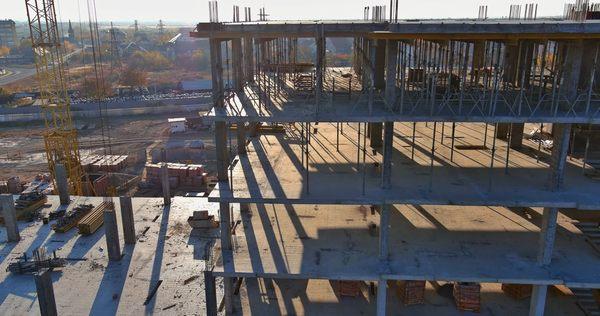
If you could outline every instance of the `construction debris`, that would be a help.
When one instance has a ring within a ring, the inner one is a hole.
[[[47,256],[47,251],[45,247],[34,249],[33,254],[33,258],[29,259],[25,253],[23,256],[17,259],[17,261],[9,264],[7,271],[17,274],[31,274],[36,272],[42,269],[51,269],[66,266],[67,259],[57,257],[55,252],[52,253],[52,257]]]
[[[111,202],[104,201],[97,206],[81,219],[78,225],[79,234],[86,235],[91,235],[96,231],[102,226],[104,221],[103,216],[104,210],[109,209],[113,209],[114,207],[113,203]]]

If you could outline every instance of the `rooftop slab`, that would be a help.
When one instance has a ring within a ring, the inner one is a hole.
[[[19,222],[22,240],[18,243],[5,243],[6,233],[4,228],[0,229],[0,306],[0,315],[32,315],[39,314],[36,291],[33,278],[29,275],[14,275],[5,271],[11,261],[26,252],[29,257],[36,247],[44,246],[51,252],[56,250],[58,256],[77,260],[69,261],[67,266],[52,273],[52,277],[58,312],[62,315],[82,315],[161,314],[168,313],[194,315],[204,310],[204,289],[202,272],[205,268],[205,254],[218,234],[208,235],[199,235],[191,230],[186,220],[194,210],[209,209],[211,214],[217,215],[218,206],[208,203],[205,198],[191,198],[175,197],[170,207],[164,207],[162,198],[133,198],[133,204],[137,241],[135,245],[123,245],[122,225],[118,199],[115,199],[123,258],[118,262],[109,263],[103,226],[91,236],[78,235],[76,228],[64,234],[54,233],[48,225],[43,225],[41,221],[30,223]],[[104,198],[77,197],[72,199],[70,207],[83,203],[99,204]],[[60,207],[57,196],[49,196],[48,205],[42,212],[47,213]],[[145,299],[159,280],[163,280],[154,298],[144,305]]]
[[[396,205],[391,208],[390,231],[390,255],[388,261],[380,262],[378,258],[378,236],[369,232],[368,224],[379,223],[379,214],[372,215],[366,206],[312,205],[268,205],[251,205],[250,211],[241,213],[242,221],[234,236],[235,250],[224,253],[223,259],[213,270],[216,275],[292,279],[307,279],[377,280],[381,278],[393,280],[467,281],[478,282],[532,284],[563,284],[570,287],[584,287],[597,288],[600,284],[600,272],[596,269],[600,258],[566,217],[560,216],[555,249],[551,265],[540,268],[536,263],[541,214],[535,209],[510,209],[499,207],[427,207],[408,205]]]
[[[489,168],[492,160],[493,126],[488,126],[486,149],[468,146],[484,146],[485,124],[462,123],[457,125],[455,136],[455,146],[460,145],[465,149],[455,149],[452,157],[451,124],[437,124],[435,136],[436,142],[432,167],[431,149],[434,124],[417,123],[416,127],[413,158],[412,123],[395,123],[394,150],[392,154],[392,188],[388,190],[381,189],[381,172],[377,165],[383,163],[380,150],[373,151],[367,139],[367,152],[357,151],[358,124],[340,123],[339,152],[337,146],[336,124],[331,123],[311,124],[308,173],[306,169],[306,158],[302,151],[302,140],[299,124],[286,125],[286,134],[266,135],[250,139],[247,155],[236,157],[229,182],[220,182],[208,198],[214,202],[305,204],[394,204],[516,206],[574,208],[590,210],[600,210],[600,201],[596,195],[600,190],[600,182],[583,175],[580,162],[569,160],[566,168],[564,189],[559,192],[552,192],[547,189],[551,169],[548,164],[550,152],[537,153],[537,144],[525,140],[522,150],[510,150],[508,168],[506,170],[507,145],[506,141],[496,140],[493,168]],[[359,140],[363,149],[364,140],[362,135]]]
[[[365,37],[395,39],[426,38],[435,39],[511,39],[549,39],[596,38],[600,37],[600,24],[596,21],[589,21],[583,22],[554,19],[520,20],[492,19],[485,20],[467,19],[443,20],[401,20],[396,23],[367,21],[363,20],[344,20],[278,21],[227,23],[199,23],[194,31],[190,33],[191,37],[228,39],[249,36],[256,38],[292,37],[315,37],[319,34],[329,37]]]

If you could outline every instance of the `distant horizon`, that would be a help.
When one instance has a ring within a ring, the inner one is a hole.
[[[264,6],[271,20],[316,20],[333,19],[354,20],[362,18],[363,8],[368,5],[389,5],[389,1],[357,0],[338,1],[302,0],[263,0],[259,1],[245,0],[220,0],[219,5],[219,17],[222,22],[232,21],[232,5],[239,5],[242,12],[244,6],[250,6],[252,10],[252,20],[256,21],[259,8]],[[96,0],[97,18],[102,23],[112,22],[121,24],[130,23],[137,19],[140,23],[149,24],[156,23],[160,20],[167,24],[174,24],[178,26],[192,25],[208,21],[208,1],[172,0],[166,6],[164,1],[154,0]],[[479,5],[488,5],[488,17],[493,18],[507,17],[510,4],[526,4],[531,0],[490,0],[483,2],[479,0],[461,0],[457,1],[439,0],[422,0],[417,3],[406,0],[399,0],[399,19],[413,19],[476,18]],[[57,14],[60,22],[84,22],[88,20],[86,1],[80,0],[55,0],[57,4]],[[27,22],[25,6],[23,0],[5,0],[9,2],[3,4],[0,19],[11,19],[17,22]],[[564,8],[564,0],[546,0],[538,6],[538,17],[554,17],[561,16]]]

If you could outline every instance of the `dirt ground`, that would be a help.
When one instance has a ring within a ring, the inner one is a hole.
[[[206,153],[201,161],[192,161],[192,163],[206,165],[209,172],[214,170],[215,160],[213,146],[214,138],[211,130],[201,131],[189,131],[184,133],[173,135],[169,133],[167,117],[161,116],[137,116],[133,118],[113,118],[106,124],[107,128],[102,129],[102,124],[97,121],[77,121],[76,125],[79,134],[80,154],[83,157],[90,154],[130,155],[130,161],[128,167],[120,173],[135,175],[141,175],[147,158],[147,148],[159,147],[171,141],[201,140],[205,145]],[[24,125],[0,127],[0,180],[4,180],[12,176],[19,176],[22,181],[29,181],[39,173],[48,172],[47,162],[44,152],[43,136],[44,126],[37,124],[33,126]]]

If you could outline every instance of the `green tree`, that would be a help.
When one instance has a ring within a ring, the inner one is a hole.
[[[141,70],[152,71],[157,71],[166,70],[172,67],[171,63],[164,55],[157,51],[150,51],[146,52],[140,51],[136,51],[129,59],[129,65],[134,68]]]

